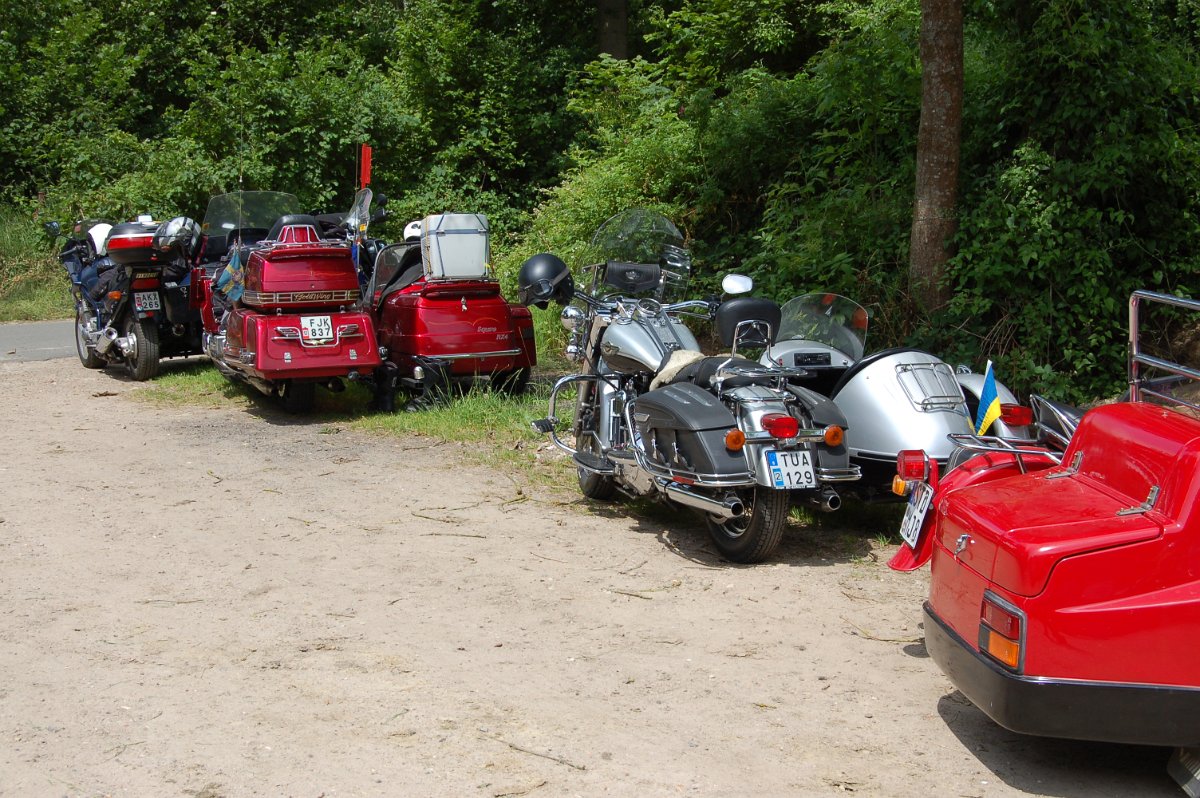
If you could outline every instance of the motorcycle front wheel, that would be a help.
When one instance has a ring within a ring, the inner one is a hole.
[[[761,562],[771,555],[781,541],[789,510],[788,493],[763,486],[757,486],[751,491],[745,491],[740,494],[746,508],[743,515],[720,522],[706,516],[706,523],[711,539],[722,557],[732,562],[746,564]]]
[[[131,313],[126,319],[123,325],[123,331],[129,345],[125,360],[126,371],[134,381],[147,381],[158,374],[160,361],[160,353],[158,329],[153,319],[139,319]]]
[[[79,359],[84,367],[90,369],[99,369],[104,367],[106,361],[95,353],[93,348],[89,347],[88,339],[85,333],[86,325],[85,317],[82,308],[77,308],[76,317],[76,346]]]

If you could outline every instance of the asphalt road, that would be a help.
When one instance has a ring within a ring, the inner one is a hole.
[[[75,356],[74,327],[74,320],[59,320],[40,322],[21,322],[0,324],[0,362],[36,361]]]

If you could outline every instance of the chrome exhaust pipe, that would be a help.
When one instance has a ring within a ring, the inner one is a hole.
[[[95,348],[97,354],[102,355],[106,354],[119,337],[118,331],[109,325],[99,333],[96,339]]]
[[[698,509],[721,520],[726,520],[742,516],[746,512],[743,502],[735,497],[727,498],[723,500],[713,498],[696,492],[692,489],[679,483],[669,482],[662,486],[668,497],[679,504]]]
[[[805,498],[805,504],[822,512],[834,512],[841,508],[842,502],[840,496],[834,489],[826,487],[817,495],[811,495]]]

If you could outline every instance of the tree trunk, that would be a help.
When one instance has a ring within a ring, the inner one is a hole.
[[[920,57],[922,68],[922,97],[917,147],[914,209],[910,243],[909,279],[913,296],[927,310],[935,310],[949,301],[949,290],[943,283],[946,265],[952,254],[951,241],[957,226],[956,216],[963,95],[963,31],[962,0],[921,0]]]
[[[598,42],[600,52],[609,54],[614,58],[623,60],[628,58],[628,13],[626,0],[597,0],[598,24]]]

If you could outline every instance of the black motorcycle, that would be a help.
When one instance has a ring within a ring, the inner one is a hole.
[[[113,225],[97,220],[77,223],[58,254],[67,272],[76,308],[76,348],[80,361],[85,368],[98,369],[108,365],[123,365],[132,380],[144,381],[158,374],[161,359],[202,353],[202,325],[199,307],[191,291],[191,264],[199,239],[199,225],[186,217],[177,217],[161,224],[143,216],[137,220]],[[54,240],[64,234],[56,221],[44,226]]]

